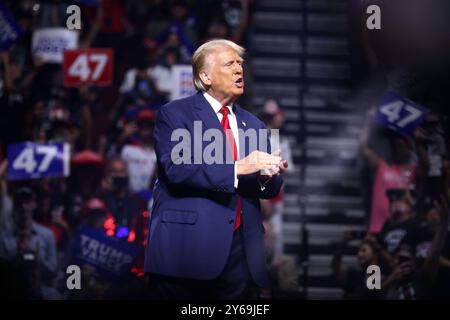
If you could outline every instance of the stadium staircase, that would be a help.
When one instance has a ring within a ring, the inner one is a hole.
[[[286,121],[283,132],[290,138],[296,170],[285,177],[287,195],[283,220],[283,231],[285,235],[284,249],[286,254],[294,256],[298,262],[299,290],[306,299],[342,299],[342,293],[333,278],[330,263],[336,245],[345,230],[364,230],[365,212],[360,187],[358,140],[362,118],[351,105],[342,102],[349,94],[351,73],[348,35],[347,0],[257,0],[255,9],[250,43],[252,70],[254,78],[253,103],[256,108],[261,107],[266,99],[274,98],[278,100],[286,115]],[[346,264],[355,265],[357,244],[352,244],[342,259]]]

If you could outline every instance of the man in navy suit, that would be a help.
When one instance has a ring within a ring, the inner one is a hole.
[[[192,60],[194,84],[198,93],[183,99],[173,101],[162,107],[157,116],[154,135],[158,167],[158,178],[154,190],[154,202],[151,215],[145,265],[145,269],[149,274],[152,297],[163,299],[187,299],[198,298],[221,299],[247,298],[251,287],[269,288],[263,240],[264,234],[259,200],[272,198],[278,194],[282,185],[281,175],[287,167],[287,161],[281,159],[278,151],[271,154],[267,137],[262,137],[258,133],[264,132],[265,126],[259,119],[233,103],[244,91],[243,68],[244,48],[228,40],[212,40],[199,47],[194,54]],[[187,133],[189,138],[180,142],[181,133]],[[219,147],[210,152],[212,142]],[[257,135],[245,134],[252,130]],[[254,140],[247,144],[247,139]]]

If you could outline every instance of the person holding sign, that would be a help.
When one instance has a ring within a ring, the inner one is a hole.
[[[417,136],[413,139],[407,137],[391,131],[389,137],[391,156],[390,160],[385,159],[369,147],[369,132],[367,127],[363,129],[360,140],[360,145],[361,151],[374,173],[374,180],[371,211],[369,229],[369,233],[379,233],[389,216],[389,202],[387,194],[387,190],[392,189],[408,189],[418,183],[427,171],[427,160],[425,152],[418,141]],[[419,167],[411,161],[413,153],[413,142],[419,161]],[[368,116],[373,116],[372,109]],[[415,132],[419,132],[417,128]]]

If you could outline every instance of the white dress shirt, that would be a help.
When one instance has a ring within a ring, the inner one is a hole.
[[[236,145],[238,158],[239,156],[239,134],[236,115],[233,111],[232,105],[228,105],[229,112],[228,116],[230,127],[232,131]],[[210,95],[204,91],[203,95],[213,109],[220,123],[222,121],[223,115],[220,111],[222,104]],[[234,171],[234,187],[237,188],[238,186],[238,180],[237,175],[236,164],[235,162]]]

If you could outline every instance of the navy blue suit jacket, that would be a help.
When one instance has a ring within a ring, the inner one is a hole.
[[[268,286],[263,238],[264,234],[259,199],[268,199],[277,195],[282,185],[282,180],[280,176],[271,179],[262,192],[256,174],[240,177],[237,190],[234,186],[234,163],[212,164],[174,164],[171,159],[172,148],[180,142],[171,140],[172,131],[178,128],[185,128],[194,138],[194,121],[202,121],[203,132],[210,128],[215,128],[223,132],[221,125],[214,111],[202,94],[198,94],[168,103],[159,110],[156,122],[154,135],[158,167],[158,178],[154,190],[154,200],[150,222],[145,265],[146,272],[191,279],[208,280],[218,277],[225,266],[231,247],[238,194],[241,198],[242,210],[242,229],[246,254],[250,272],[256,284],[262,287]],[[234,110],[239,128],[245,130],[249,128],[257,129],[265,129],[265,125],[254,115],[235,105]],[[246,145],[240,138],[240,160],[256,149],[262,150],[260,140],[256,146]],[[202,145],[203,149],[212,142],[204,141]]]

